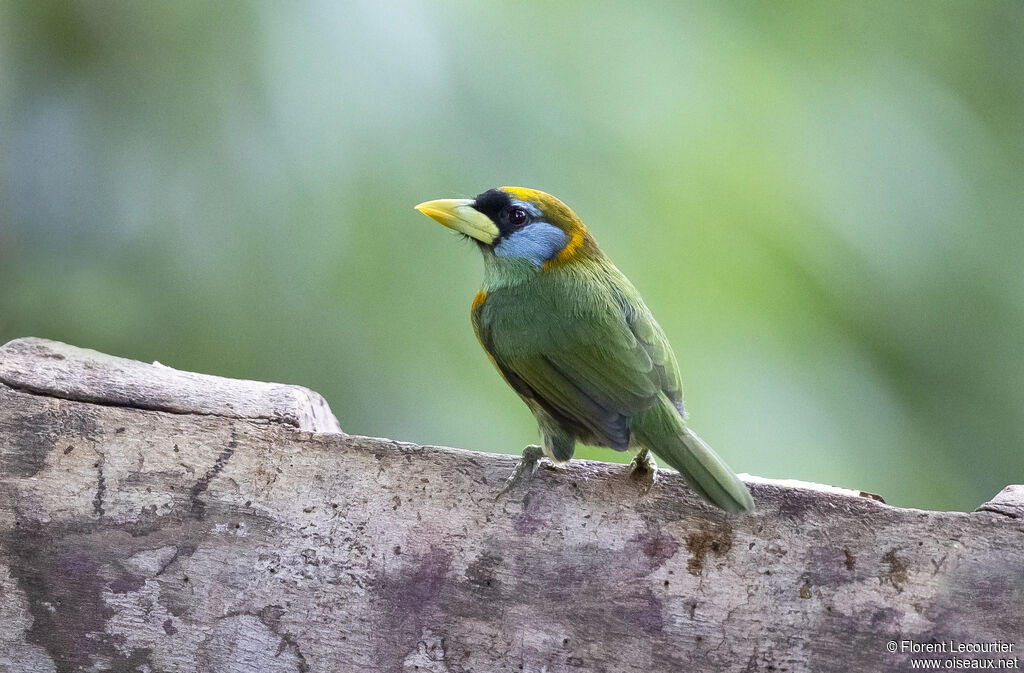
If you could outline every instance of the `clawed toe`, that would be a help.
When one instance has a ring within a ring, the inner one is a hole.
[[[536,473],[544,456],[542,448],[537,445],[530,445],[525,448],[519,461],[511,474],[506,480],[503,486],[495,496],[496,500],[512,489],[519,481],[524,480],[529,482]]]
[[[651,490],[657,481],[657,477],[658,469],[653,457],[646,449],[641,450],[630,464],[629,474],[631,478],[641,482],[641,492],[645,494]]]

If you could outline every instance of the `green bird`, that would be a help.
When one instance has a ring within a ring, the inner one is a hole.
[[[471,316],[476,335],[495,367],[530,409],[538,423],[542,447],[529,446],[501,493],[509,489],[528,469],[531,476],[543,455],[559,464],[572,458],[576,442],[618,450],[639,449],[630,470],[657,478],[651,452],[679,471],[700,496],[728,512],[751,511],[755,508],[749,490],[717,454],[686,425],[678,366],[667,337],[630,281],[605,256],[578,216],[556,197],[534,189],[503,187],[485,191],[474,199],[441,199],[418,204],[416,210],[475,241],[483,254],[485,271],[483,285],[472,302]]]

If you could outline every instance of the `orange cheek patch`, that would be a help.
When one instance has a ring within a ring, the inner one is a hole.
[[[573,261],[583,242],[583,234],[579,231],[574,231],[571,236],[569,241],[554,259],[546,261],[543,267],[546,269]]]

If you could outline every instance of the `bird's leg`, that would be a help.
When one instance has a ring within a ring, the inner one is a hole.
[[[630,464],[630,476],[635,479],[641,479],[645,482],[642,487],[642,492],[647,493],[653,487],[657,480],[657,474],[658,468],[653,456],[647,448],[641,448]]]
[[[522,456],[515,468],[495,497],[496,500],[513,488],[524,476],[528,482],[538,470],[540,464],[540,460],[544,457],[543,449],[538,445],[528,445],[523,451]]]

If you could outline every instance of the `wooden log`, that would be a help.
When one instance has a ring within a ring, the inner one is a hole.
[[[496,501],[494,495],[516,458],[343,434],[317,394],[290,386],[226,380],[132,362],[37,339],[23,339],[0,348],[0,671],[318,671],[888,671],[911,670],[912,659],[1010,660],[1024,644],[1024,486],[1011,486],[973,513],[933,512],[891,507],[852,490],[748,478],[758,509],[754,515],[728,516],[703,503],[668,469],[646,495],[621,466],[585,461],[541,469],[531,483]],[[989,652],[911,652],[930,643]]]
[[[0,348],[0,382],[11,388],[64,399],[181,414],[209,415],[270,421],[303,430],[323,432],[341,432],[338,423],[321,395],[299,386],[239,380],[181,371],[155,363],[151,365],[43,339],[24,338],[12,341]]]

